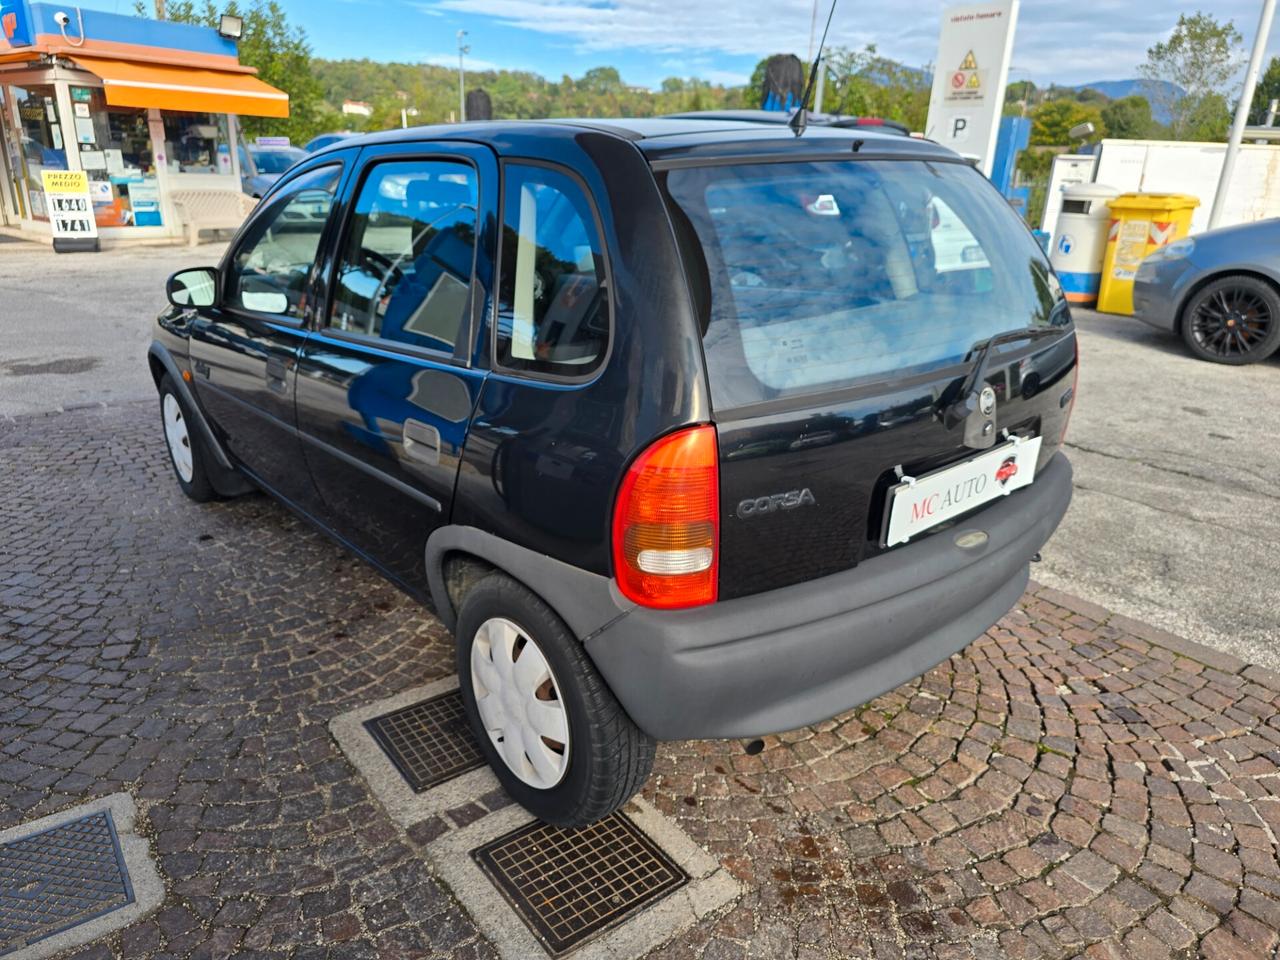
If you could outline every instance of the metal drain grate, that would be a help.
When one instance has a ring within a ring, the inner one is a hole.
[[[625,816],[618,812],[591,826],[569,831],[535,821],[472,851],[472,857],[500,891],[551,955],[559,957],[606,931],[649,904],[684,886],[690,877]]]
[[[133,890],[121,854],[113,822],[108,812],[100,812],[0,846],[0,956],[133,903]]]
[[[471,732],[460,693],[455,690],[366,721],[365,727],[415,792],[420,793],[456,776],[484,765],[485,761]]]

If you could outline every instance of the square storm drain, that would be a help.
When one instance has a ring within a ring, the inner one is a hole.
[[[133,890],[110,812],[102,811],[0,845],[0,956],[122,908],[134,902]]]
[[[454,690],[365,721],[365,727],[415,793],[421,793],[448,780],[484,765],[485,761],[471,732],[459,690]]]
[[[591,826],[570,831],[535,821],[508,833],[470,852],[473,858],[551,955],[560,957],[625,920],[629,916],[687,884],[690,876],[622,814],[616,813]]]

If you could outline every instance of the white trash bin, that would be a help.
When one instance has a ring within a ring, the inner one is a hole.
[[[1061,208],[1050,249],[1050,261],[1062,284],[1066,298],[1073,305],[1091,307],[1097,304],[1103,262],[1111,217],[1108,202],[1119,195],[1121,191],[1105,185],[1089,183],[1070,186],[1063,191]]]

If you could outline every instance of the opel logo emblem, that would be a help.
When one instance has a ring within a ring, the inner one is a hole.
[[[979,402],[979,407],[982,414],[987,417],[991,416],[995,409],[996,405],[996,396],[995,392],[991,387],[987,386],[981,391]]]

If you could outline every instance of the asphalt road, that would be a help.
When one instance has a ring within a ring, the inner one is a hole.
[[[1037,579],[1163,629],[1235,654],[1245,660],[1280,670],[1280,377],[1280,358],[1249,368],[1227,368],[1190,359],[1177,341],[1132,320],[1078,311],[1082,359],[1079,398],[1068,438],[1077,484],[1075,503],[1033,574]],[[56,256],[45,246],[3,242],[0,259],[0,417],[152,397],[154,390],[143,360],[154,314],[163,306],[163,279],[176,268],[217,262],[221,246],[151,248]]]
[[[216,263],[225,246],[220,243],[193,248],[167,246],[73,254],[55,254],[43,244],[15,241],[0,243],[0,418],[101,402],[119,402],[152,396],[154,391],[145,360],[152,320],[165,304],[164,280],[178,268]]]
[[[1032,575],[1043,582],[1083,596],[1119,612],[1273,669],[1280,668],[1280,409],[1280,358],[1242,369],[1207,363],[1188,357],[1179,340],[1128,318],[1076,311],[1082,349],[1079,397],[1068,435],[1069,453],[1077,474],[1074,504]]]

